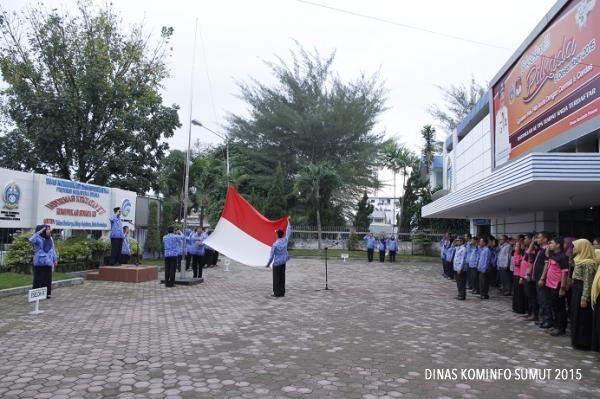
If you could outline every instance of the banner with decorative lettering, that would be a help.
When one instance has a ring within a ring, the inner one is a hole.
[[[492,111],[493,153],[494,167],[497,167],[528,152],[579,125],[599,116],[600,82],[600,56],[597,46],[597,39],[600,32],[600,4],[596,4],[596,0],[570,1],[499,81],[492,88],[493,100]]]

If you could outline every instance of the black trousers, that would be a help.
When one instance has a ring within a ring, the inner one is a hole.
[[[111,253],[110,264],[112,265],[116,265],[120,264],[120,259],[123,243],[123,238],[111,238]]]
[[[368,262],[372,262],[374,253],[374,249],[367,249],[367,254]]]
[[[483,296],[487,296],[489,295],[490,275],[489,271],[485,272],[479,272],[479,287],[480,295]]]
[[[539,312],[539,307],[537,293],[537,286],[536,281],[530,280],[525,283],[525,289],[527,297],[528,309],[528,313],[532,314],[534,317],[538,318]]]
[[[193,256],[192,254],[192,263],[193,277],[196,278],[202,278],[203,272],[204,260],[204,256],[202,255],[198,255],[194,254]]]
[[[395,262],[396,260],[396,251],[389,251],[389,261],[391,262]]]
[[[509,268],[499,268],[498,272],[500,276],[502,289],[503,293],[511,293],[512,291],[512,282],[513,278],[512,273]]]
[[[554,321],[554,327],[560,331],[565,331],[567,323],[566,299],[566,295],[561,297],[559,294],[559,286],[555,289],[548,288],[548,292],[553,315]]]
[[[47,296],[51,296],[52,280],[52,267],[46,266],[33,266],[33,282],[32,289],[47,287]]]
[[[466,269],[461,271],[459,272],[455,272],[455,276],[458,292],[458,296],[461,298],[466,298],[467,273]]]
[[[273,292],[275,297],[281,297],[285,296],[285,276],[286,264],[279,266],[273,266]]]
[[[381,262],[385,262],[385,251],[379,251],[379,261]]]
[[[173,287],[175,282],[175,278],[177,262],[177,256],[173,256],[175,257],[165,257],[165,285],[168,287]]]
[[[453,278],[454,276],[453,263],[454,262],[445,260],[444,266],[445,274],[446,277]]]
[[[476,267],[472,268],[468,268],[468,279],[470,286],[470,288],[474,291],[479,291],[479,280],[478,271]]]
[[[186,267],[186,271],[190,270],[192,266],[192,257],[193,255],[188,253],[185,257]]]

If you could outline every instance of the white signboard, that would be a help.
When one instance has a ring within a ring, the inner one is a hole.
[[[136,194],[133,192],[120,189],[116,188],[111,189],[112,193],[112,205],[110,210],[111,214],[114,207],[121,207],[121,218],[124,226],[129,226],[130,230],[134,230],[135,222]]]
[[[32,302],[40,300],[47,299],[47,287],[43,287],[41,288],[33,289],[28,291],[28,302]]]
[[[19,228],[32,226],[36,225],[34,209],[34,179],[35,175],[32,173],[21,172],[0,168],[0,228]]]

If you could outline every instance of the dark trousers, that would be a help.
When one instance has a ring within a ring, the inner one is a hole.
[[[444,273],[446,277],[453,278],[454,276],[453,263],[454,262],[445,260],[444,263],[444,267],[445,273]]]
[[[565,331],[567,323],[566,299],[566,295],[561,297],[559,294],[559,286],[555,289],[548,288],[549,301],[551,306],[554,322],[554,327],[560,331]]]
[[[368,262],[372,262],[374,253],[374,249],[367,249],[367,254]]]
[[[175,282],[175,278],[177,262],[177,256],[173,256],[175,257],[165,257],[165,285],[168,287],[173,287]]]
[[[458,291],[458,296],[461,298],[466,298],[467,273],[466,269],[455,273],[455,277]]]
[[[176,269],[177,271],[181,271],[181,268],[183,257],[182,255],[178,255],[176,258]]]
[[[525,282],[525,289],[527,297],[528,309],[528,313],[532,315],[537,318],[539,314],[539,308],[537,290],[537,284],[534,280]]]
[[[120,259],[123,243],[123,238],[111,238],[111,253],[110,264],[112,265],[116,265],[120,264]]]
[[[395,262],[396,260],[396,251],[389,251],[389,261],[391,262]]]
[[[501,282],[502,290],[504,294],[507,294],[512,292],[512,273],[509,268],[500,268],[498,271],[500,276]]]
[[[188,253],[185,257],[186,267],[186,271],[191,269],[192,265],[192,257],[193,255]]]
[[[385,251],[379,251],[379,260],[380,262],[384,262],[385,260]]]
[[[281,297],[285,296],[285,275],[286,265],[284,264],[280,266],[273,266],[273,288],[274,296]]]
[[[52,280],[52,267],[46,266],[33,266],[33,282],[32,287],[33,289],[47,287],[47,296],[51,296]]]
[[[120,263],[123,264],[129,264],[130,259],[130,255],[128,254],[121,254],[120,257]]]
[[[193,277],[196,278],[202,278],[203,273],[204,257],[203,255],[194,255],[196,254],[192,255],[192,263]]]
[[[545,286],[541,287],[537,286],[537,298],[539,306],[541,320],[546,324],[553,324],[552,306],[551,305],[549,288]]]
[[[210,263],[211,266],[216,266],[218,260],[219,252],[213,249],[212,254],[209,264]]]
[[[479,287],[480,295],[483,296],[487,296],[489,295],[490,275],[489,271],[485,272],[479,272]]]
[[[469,268],[468,271],[468,278],[470,282],[471,289],[476,292],[479,292],[479,279],[478,272],[477,268]]]

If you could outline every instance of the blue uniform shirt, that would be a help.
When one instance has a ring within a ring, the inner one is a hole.
[[[453,267],[454,271],[459,271],[466,270],[468,265],[467,260],[467,248],[463,245],[456,247],[453,262]]]
[[[43,246],[44,237],[43,239],[38,231],[32,235],[29,240],[34,247],[34,251],[33,265],[37,267],[41,266],[46,267],[52,267],[57,260],[58,260],[58,256],[56,254],[53,241],[52,242],[52,246],[48,252],[44,251]]]
[[[448,262],[453,262],[453,260],[456,248],[455,246],[451,246],[447,248],[445,252],[445,260]]]
[[[111,227],[110,238],[124,238],[122,223],[122,222],[119,215],[115,214],[114,214],[109,217]]]
[[[375,237],[367,235],[367,236],[364,237],[365,242],[366,240],[367,249],[374,249],[375,247],[376,240]]]
[[[199,233],[194,233],[190,238],[189,252],[193,255],[204,256],[205,254],[205,249],[206,245],[203,243],[208,236],[206,232]]]
[[[378,241],[377,239],[377,244],[379,252],[385,252],[386,250],[386,240],[384,239],[379,239]]]
[[[124,237],[123,242],[121,253],[121,254],[126,255],[130,255],[130,246],[128,237]]]
[[[395,239],[393,240],[389,239],[387,242],[387,247],[390,252],[396,252],[398,248],[398,245],[396,240]]]
[[[179,234],[179,235],[173,233],[169,233],[163,237],[164,255],[166,257],[176,257],[181,254],[182,250],[183,235]]]
[[[488,271],[490,267],[492,260],[492,252],[489,247],[485,246],[486,247],[480,248],[480,252],[478,262],[477,268],[479,272],[484,273]]]
[[[291,234],[291,223],[288,222],[288,224],[285,236],[276,240],[271,249],[269,261],[268,261],[267,265],[273,263],[273,267],[277,267],[282,266],[286,263],[289,257],[287,249],[288,243],[289,238]]]
[[[469,256],[468,265],[469,263],[469,268],[477,268],[480,252],[481,251],[479,247],[475,246],[473,246],[471,252]]]

